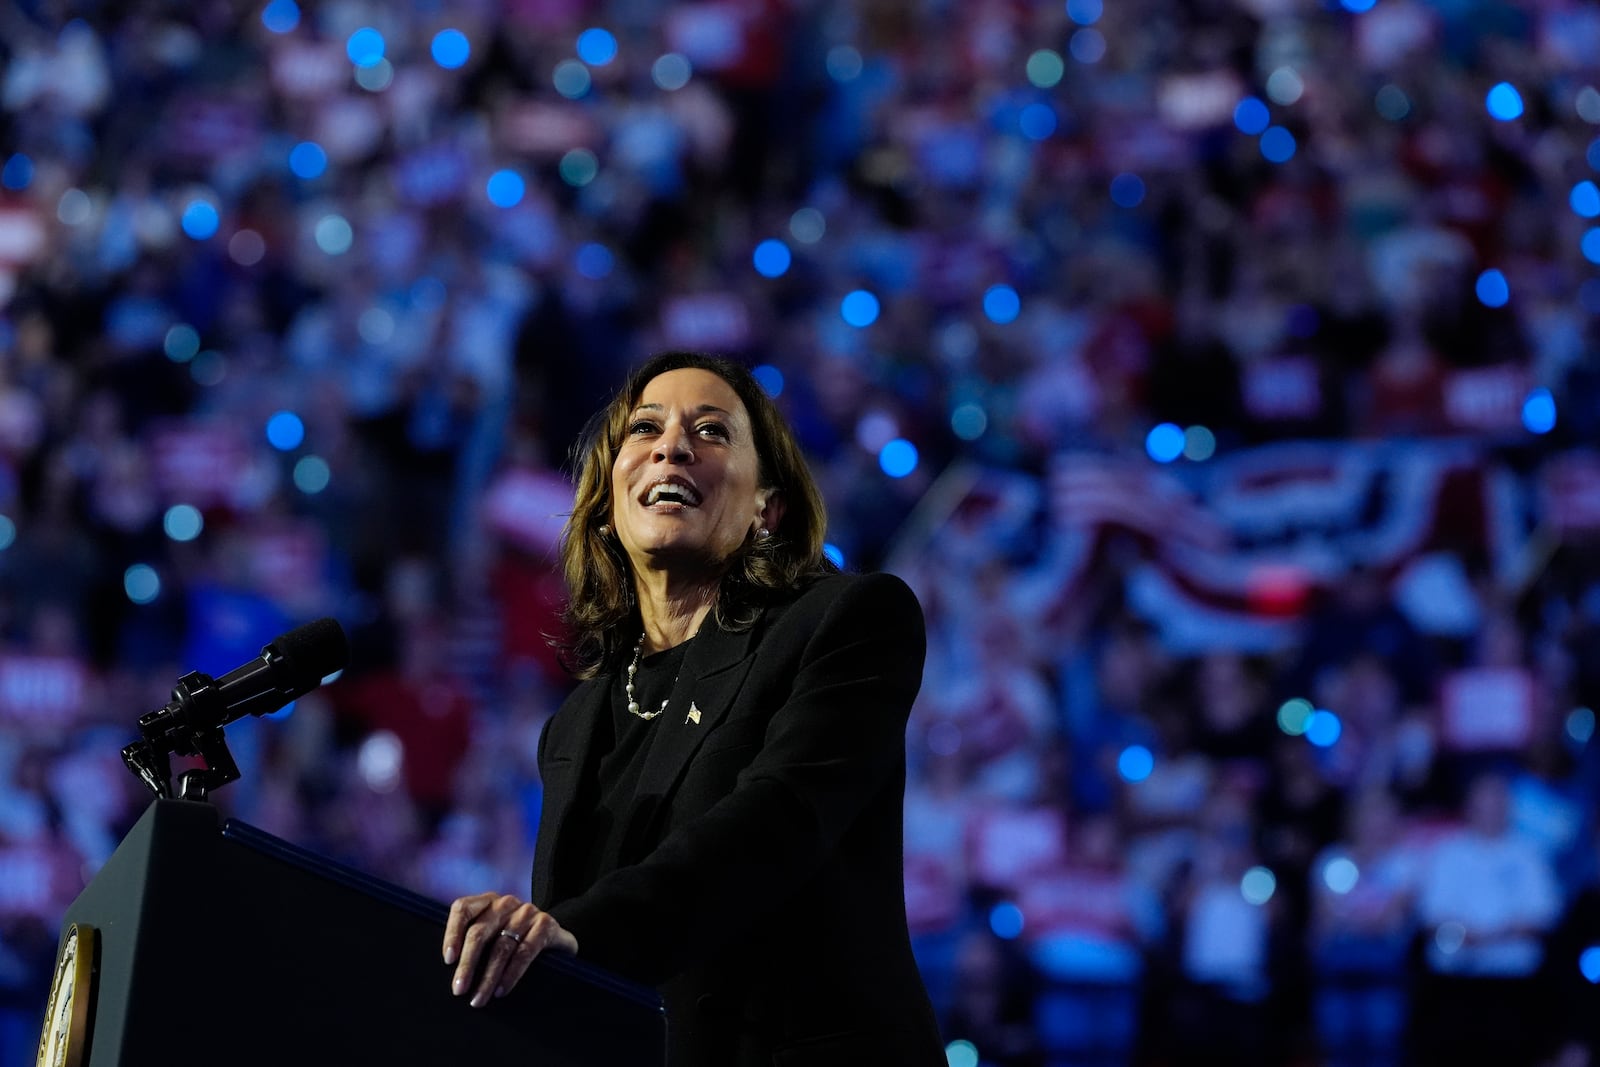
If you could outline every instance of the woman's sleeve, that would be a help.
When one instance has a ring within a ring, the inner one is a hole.
[[[644,861],[608,874],[582,895],[552,907],[551,914],[578,938],[582,957],[650,983],[664,981],[752,928],[818,870],[863,809],[897,774],[903,758],[906,721],[920,682],[925,650],[924,622],[914,595],[900,579],[879,573],[852,581],[826,611],[804,649],[789,698],[771,717],[760,752],[738,778],[735,788],[707,811],[672,831]]]

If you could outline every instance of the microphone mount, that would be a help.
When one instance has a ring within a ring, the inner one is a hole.
[[[138,719],[141,739],[122,749],[124,764],[160,798],[172,798],[170,754],[200,757],[206,766],[185,770],[180,777],[177,798],[204,801],[212,790],[240,778],[240,772],[226,744],[221,724],[225,711],[213,676],[194,671],[177,680],[171,703]]]

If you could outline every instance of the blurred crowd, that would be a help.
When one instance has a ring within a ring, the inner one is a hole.
[[[1592,742],[1600,699],[1600,227],[1600,8],[1573,0],[1204,0],[514,0],[407,4],[17,0],[0,21],[0,1062],[31,1054],[62,913],[147,803],[117,753],[184,671],[226,672],[294,623],[333,614],[353,637],[350,670],[285,712],[228,730],[243,777],[214,798],[230,815],[434,897],[526,886],[540,802],[534,745],[569,684],[549,646],[563,594],[554,567],[571,441],[631,364],[671,346],[747,359],[794,423],[830,504],[830,550],[851,569],[894,569],[916,588],[929,620],[930,660],[908,739],[907,892],[919,955],[957,1064],[1540,1062],[1579,1065],[1600,1056],[1600,759]]]

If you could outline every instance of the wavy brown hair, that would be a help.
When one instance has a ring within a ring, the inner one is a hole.
[[[779,410],[748,369],[729,360],[691,351],[670,351],[654,356],[634,371],[606,406],[592,417],[571,454],[577,482],[573,509],[563,532],[560,556],[569,599],[562,617],[568,629],[562,648],[564,664],[579,678],[591,678],[615,668],[641,626],[631,565],[615,534],[602,530],[611,520],[613,467],[631,416],[650,380],[677,369],[700,369],[717,375],[735,391],[749,415],[759,458],[759,487],[781,493],[786,507],[778,527],[765,539],[748,538],[727,563],[713,608],[714,619],[724,630],[750,627],[764,605],[836,569],[823,553],[827,517],[821,496],[793,434]]]

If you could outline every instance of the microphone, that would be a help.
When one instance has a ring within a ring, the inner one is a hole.
[[[171,703],[138,719],[141,740],[123,748],[124,763],[159,797],[170,796],[170,754],[202,756],[208,766],[185,773],[185,794],[203,797],[207,790],[238,778],[238,771],[223,741],[222,727],[247,715],[260,716],[278,709],[319,686],[325,677],[344,669],[348,662],[348,643],[341,625],[332,618],[321,618],[276,637],[263,648],[260,656],[216,679],[196,671],[181,677],[174,688]]]
[[[341,625],[332,618],[321,618],[276,637],[263,648],[260,656],[214,680],[214,693],[201,695],[203,691],[192,692],[187,708],[180,709],[190,728],[201,730],[222,726],[248,715],[260,716],[275,711],[320,685],[325,677],[344,669],[348,663],[348,643]],[[165,711],[185,702],[181,693],[175,689],[173,702]]]

